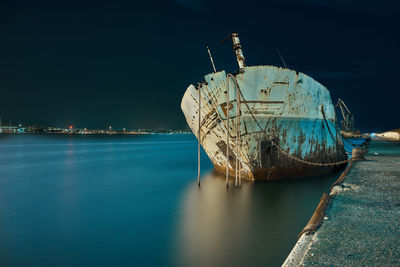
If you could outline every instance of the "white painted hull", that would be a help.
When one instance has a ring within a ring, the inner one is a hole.
[[[254,67],[245,67],[244,72],[235,75],[243,95],[240,101],[240,142],[236,144],[236,134],[237,96],[234,81],[229,78],[230,109],[227,115],[226,106],[227,79],[224,71],[210,74],[205,76],[205,83],[200,84],[201,100],[201,144],[217,171],[224,173],[227,163],[231,177],[235,175],[236,163],[236,158],[242,163],[241,173],[242,177],[251,180],[267,180],[294,177],[307,174],[311,170],[319,169],[312,165],[301,163],[283,154],[271,144],[270,140],[278,144],[280,148],[292,156],[313,162],[335,162],[345,159],[346,155],[338,149],[338,142],[341,142],[340,134],[336,126],[336,116],[329,92],[326,88],[305,74],[286,69],[269,66],[258,66]],[[191,84],[183,96],[181,107],[190,128],[198,139],[199,120],[198,116],[199,106],[199,90]],[[229,161],[226,157],[227,127],[228,120],[230,137],[229,146]],[[325,116],[321,113],[323,108]]]

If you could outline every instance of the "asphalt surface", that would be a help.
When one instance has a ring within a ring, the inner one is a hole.
[[[341,186],[334,188],[332,192],[338,192],[332,199],[326,213],[326,216],[321,226],[314,235],[308,249],[302,259],[301,265],[356,266],[400,266],[400,143],[372,141],[369,145],[366,160],[355,162]]]

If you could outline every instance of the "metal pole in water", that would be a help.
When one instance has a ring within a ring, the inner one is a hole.
[[[199,98],[198,116],[198,186],[200,186],[200,155],[201,149],[200,145],[201,141],[201,90],[201,85],[198,86]]]
[[[238,134],[238,155],[240,155],[241,145],[240,127],[241,123],[240,122],[240,111],[241,113],[240,107],[241,103],[240,101],[240,97],[239,86],[237,89],[237,120],[238,128],[237,126],[238,131],[237,136]],[[240,159],[239,158],[238,165],[239,163],[238,167],[239,185],[241,185],[241,170],[242,164]]]
[[[240,128],[239,130],[240,125],[239,108],[239,100],[238,102],[239,96],[239,89],[237,84],[236,87],[236,139],[235,141],[236,153],[235,180],[235,185],[237,188],[238,184],[238,176],[239,166],[240,162],[238,158],[239,154],[239,136]]]
[[[229,186],[229,81],[227,77],[227,83],[226,102],[226,110],[227,128],[227,134],[226,139],[227,137],[226,146],[226,183],[227,189]]]
[[[238,165],[237,150],[237,137],[236,135],[235,142],[236,153],[235,162],[235,185],[237,188],[238,184],[238,173],[237,175],[238,169]]]

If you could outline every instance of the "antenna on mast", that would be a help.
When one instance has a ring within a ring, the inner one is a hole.
[[[277,48],[276,50],[277,52],[280,57],[280,58],[282,61],[286,69],[287,67],[287,66],[279,50]]]
[[[210,58],[211,62],[214,72],[214,73],[217,72],[215,66],[211,53],[211,52],[208,45],[206,45],[207,50]]]

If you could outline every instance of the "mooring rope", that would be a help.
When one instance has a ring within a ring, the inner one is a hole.
[[[335,137],[331,131],[329,126],[328,123],[329,120],[327,119],[325,113],[324,108],[325,107],[321,106],[321,112],[323,116],[325,124],[330,135],[333,141],[335,142],[337,149],[341,150],[342,153],[346,154],[346,151],[344,147],[340,145],[337,139],[337,137]]]
[[[244,102],[251,116],[256,124],[260,129],[260,130],[263,134],[271,143],[272,144],[283,154],[292,159],[308,165],[319,166],[324,167],[329,166],[340,165],[348,162],[351,159],[348,159],[340,161],[327,163],[320,163],[308,161],[295,156],[290,154],[289,151],[287,151],[282,148],[277,144],[270,138],[268,136],[265,131],[261,126],[257,119],[256,119],[245,98],[241,90],[237,80],[236,77],[231,74],[228,73],[226,78],[231,77],[238,89],[243,100],[242,102]]]
[[[354,147],[357,146],[357,145],[351,142],[347,139],[343,139],[343,141],[347,142],[349,145]],[[336,126],[334,125],[333,125],[331,121],[328,120],[330,124],[334,127]]]

